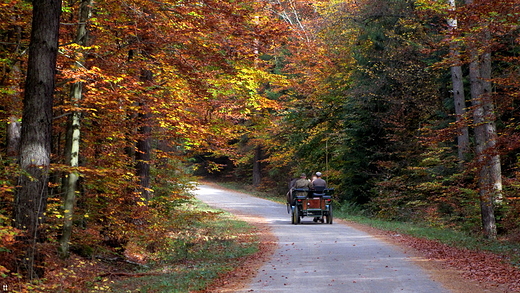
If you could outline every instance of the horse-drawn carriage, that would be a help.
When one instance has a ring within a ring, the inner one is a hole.
[[[291,191],[292,196],[287,204],[288,206],[288,212],[290,212],[292,216],[292,224],[300,224],[303,217],[313,217],[313,221],[323,223],[332,224],[333,222],[332,199],[333,189],[316,189],[312,190],[304,189],[299,189],[293,188]]]

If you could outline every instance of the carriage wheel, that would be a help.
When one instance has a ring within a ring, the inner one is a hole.
[[[296,224],[300,223],[300,219],[299,215],[298,206],[294,206],[292,216],[292,224]]]
[[[326,223],[328,224],[332,224],[333,222],[333,218],[332,205],[329,205],[328,215],[326,217]]]

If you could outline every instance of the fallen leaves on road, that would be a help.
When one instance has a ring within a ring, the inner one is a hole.
[[[356,228],[378,236],[397,244],[406,250],[408,247],[413,249],[415,254],[426,259],[439,262],[444,267],[456,270],[458,274],[467,279],[478,283],[481,288],[488,289],[496,289],[496,292],[520,292],[520,269],[513,266],[507,262],[507,257],[498,255],[487,251],[478,251],[461,248],[452,247],[437,241],[419,238],[401,234],[397,235],[393,232],[385,231],[370,227],[350,222],[348,223]]]
[[[440,260],[444,262],[448,265],[460,271],[463,276],[479,282],[484,285],[488,284],[491,285],[499,284],[507,286],[508,292],[520,292],[520,269],[516,268],[508,263],[505,257],[486,251],[478,251],[460,248],[451,247],[436,241],[417,238],[404,235],[397,240],[401,243],[409,246],[423,253],[424,257],[431,259]]]

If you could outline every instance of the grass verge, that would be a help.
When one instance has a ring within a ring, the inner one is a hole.
[[[520,243],[514,242],[507,239],[492,240],[486,239],[479,235],[473,235],[466,232],[445,228],[431,227],[423,223],[388,221],[364,216],[362,211],[352,206],[345,205],[335,209],[334,216],[340,218],[373,227],[378,229],[430,240],[434,240],[452,247],[463,248],[479,251],[487,251],[508,257],[510,262],[516,267],[520,267]]]
[[[187,292],[202,291],[210,284],[224,274],[233,270],[242,263],[241,259],[256,252],[259,246],[255,228],[245,222],[234,219],[230,214],[224,212],[212,210],[207,206],[199,202],[194,202],[187,207],[185,212],[192,221],[184,219],[182,227],[172,229],[161,239],[157,239],[161,247],[155,254],[147,256],[150,260],[145,267],[132,273],[132,275],[126,274],[120,279],[111,280],[109,292]],[[172,219],[172,228],[178,225],[178,220]]]

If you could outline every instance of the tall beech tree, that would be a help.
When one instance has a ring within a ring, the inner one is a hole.
[[[65,193],[63,201],[63,218],[64,216],[62,235],[60,239],[60,253],[62,257],[68,257],[72,232],[76,195],[79,191],[78,188],[79,172],[76,170],[71,170],[65,179],[65,185],[64,187]],[[75,168],[79,167],[80,146],[80,140],[81,112],[75,109],[70,114],[68,120],[65,147],[65,157],[71,167]],[[86,52],[82,48],[88,45],[88,38],[87,23],[92,13],[93,0],[83,0],[80,5],[76,37],[74,41],[80,48],[77,53],[78,57],[76,61],[76,70],[80,72],[84,72],[85,62],[85,56]],[[78,107],[83,95],[83,82],[77,81],[71,84],[71,103],[74,107]]]
[[[489,238],[495,239],[497,235],[496,221],[494,210],[496,203],[502,198],[502,178],[500,158],[497,148],[496,114],[493,100],[491,80],[492,76],[491,44],[492,40],[488,21],[485,15],[478,10],[478,3],[483,5],[484,1],[465,0],[468,10],[473,12],[475,17],[468,21],[469,31],[467,41],[469,56],[469,73],[471,97],[473,105],[473,114],[478,174],[478,182],[483,228],[485,235]]]
[[[1,9],[1,13],[7,18],[0,27],[3,37],[3,43],[0,45],[1,59],[0,63],[3,69],[0,79],[2,88],[1,93],[7,99],[2,99],[0,109],[4,110],[8,117],[6,121],[7,125],[6,134],[7,138],[6,145],[6,156],[16,161],[19,152],[19,148],[21,131],[21,103],[22,105],[21,85],[25,77],[24,73],[25,69],[24,56],[28,45],[25,39],[30,35],[30,27],[24,25],[24,21],[30,16],[30,10],[27,6],[20,2],[14,1],[11,5],[7,5]]]
[[[24,172],[19,178],[15,196],[14,225],[23,231],[23,239],[25,254],[19,261],[25,276],[31,279],[43,276],[42,256],[38,254],[38,247],[37,242],[43,238],[41,227],[45,217],[47,202],[47,188],[51,149],[52,115],[59,33],[59,23],[61,11],[61,0],[34,0],[33,5],[33,14],[28,63],[24,97],[19,162]]]
[[[458,156],[460,161],[463,162],[468,161],[470,143],[469,138],[469,130],[466,122],[466,101],[464,85],[464,79],[462,69],[462,60],[460,54],[461,46],[460,41],[456,39],[457,34],[458,24],[457,18],[452,16],[447,19],[448,26],[448,30],[451,35],[452,40],[450,43],[450,56],[452,64],[450,67],[452,86],[453,98],[455,109],[456,119],[459,124],[459,133],[457,137],[458,147]],[[456,11],[456,5],[455,0],[448,0],[449,9],[450,13]]]
[[[137,122],[139,126],[137,131],[139,138],[136,143],[136,150],[135,154],[136,166],[136,174],[139,179],[139,183],[141,191],[142,199],[149,200],[151,196],[150,187],[151,189],[150,169],[152,149],[152,128],[149,121],[151,117],[150,111],[147,102],[141,102],[138,107],[139,111],[137,118]],[[153,73],[149,70],[142,70],[140,79],[144,83],[152,83],[153,79]]]

